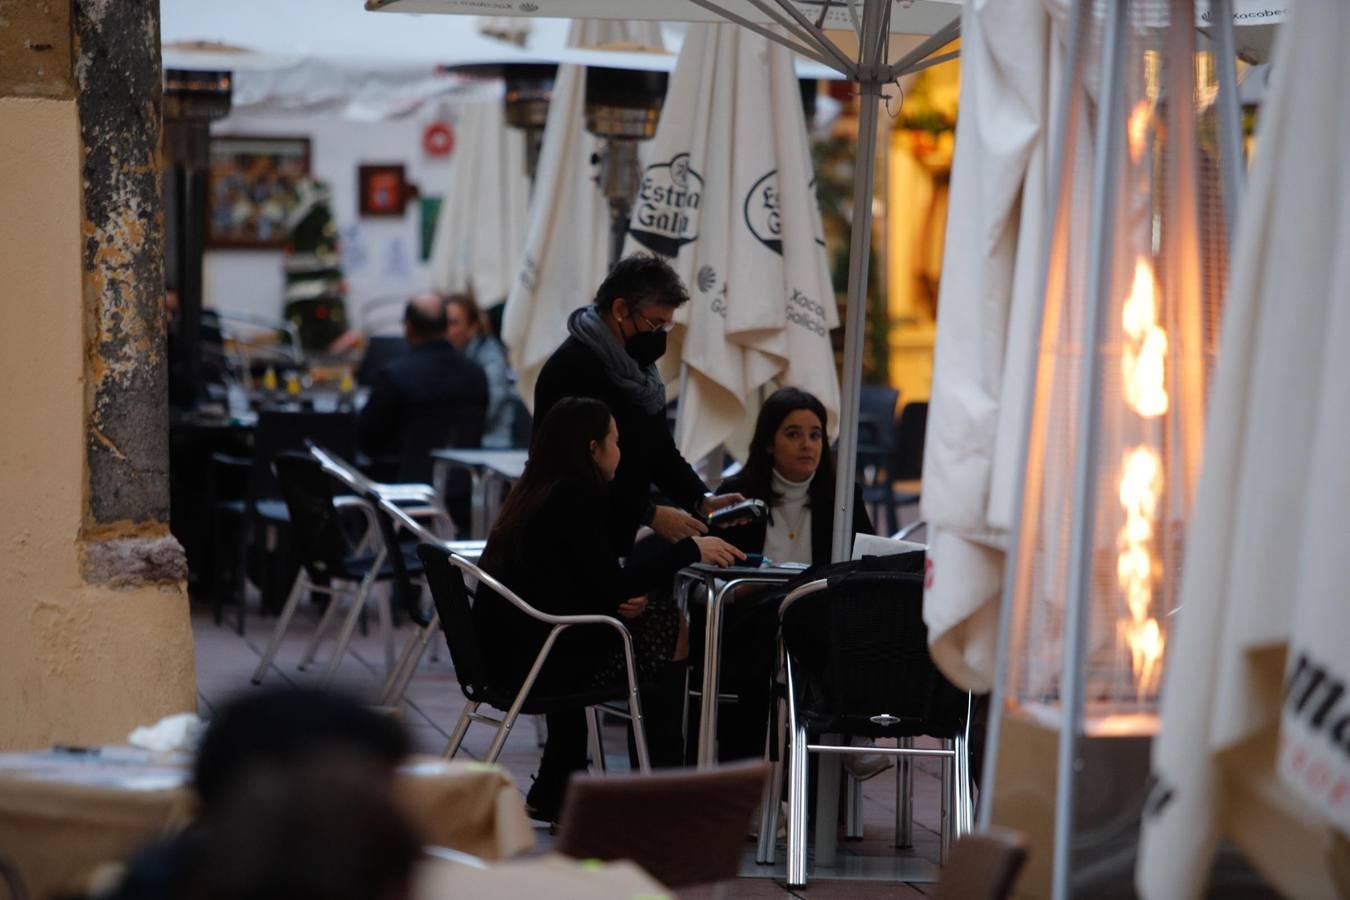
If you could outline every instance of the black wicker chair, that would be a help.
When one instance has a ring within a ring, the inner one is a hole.
[[[806,884],[806,822],[808,757],[810,753],[880,753],[898,756],[937,756],[951,774],[943,781],[950,785],[944,835],[955,838],[970,830],[972,822],[968,738],[971,697],[946,680],[931,661],[922,614],[924,552],[920,551],[842,564],[827,575],[795,588],[784,600],[779,611],[784,676],[786,681],[788,789],[788,885]],[[818,744],[823,734],[900,739],[898,748]],[[777,797],[766,799],[760,833],[770,846],[761,846],[761,858],[772,858],[772,837],[777,832]],[[949,742],[943,750],[906,747],[909,738],[932,736]]]

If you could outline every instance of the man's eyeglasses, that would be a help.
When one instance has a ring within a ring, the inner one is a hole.
[[[655,323],[640,311],[635,309],[633,312],[635,317],[640,319],[647,324],[649,332],[670,332],[673,328],[675,324],[673,321],[662,324]]]

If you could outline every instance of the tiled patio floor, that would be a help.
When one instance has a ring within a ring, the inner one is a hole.
[[[939,775],[936,760],[916,762],[913,849],[893,849],[895,813],[894,768],[864,783],[864,840],[840,843],[840,861],[843,869],[870,873],[894,872],[893,877],[922,877],[903,873],[934,870],[938,859]],[[206,717],[232,694],[250,689],[250,678],[271,635],[276,619],[251,616],[243,638],[234,631],[231,619],[217,627],[206,609],[193,610],[200,713]],[[423,659],[400,710],[419,752],[440,754],[464,703],[442,643],[439,660]],[[918,897],[931,890],[931,884],[918,883],[812,879],[808,888],[790,890],[766,868],[753,864],[754,842],[746,840],[747,860],[740,879],[730,885],[725,895],[733,898],[808,897],[817,900],[829,898]],[[336,685],[374,701],[384,677],[384,653],[372,619],[372,634],[355,636],[352,649],[339,667]],[[318,672],[300,672],[296,667],[305,643],[317,623],[316,609],[300,610],[267,678],[267,683],[311,684],[319,678]],[[510,735],[499,762],[508,769],[519,787],[528,787],[539,758],[535,729],[524,720]],[[472,727],[460,753],[478,759],[484,754],[493,731],[488,726]],[[606,735],[607,756],[626,766],[623,734],[616,727]],[[551,843],[548,831],[540,828],[535,852],[545,852]],[[396,633],[396,648],[409,638],[411,630],[406,624]],[[685,897],[706,896],[703,892],[686,892]]]

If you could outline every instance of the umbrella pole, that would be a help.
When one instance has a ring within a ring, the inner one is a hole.
[[[857,83],[861,98],[859,114],[859,131],[854,180],[845,340],[840,406],[840,430],[837,445],[837,465],[832,543],[832,562],[847,560],[851,554],[850,541],[854,511],[856,468],[857,422],[860,398],[861,374],[872,222],[872,200],[876,159],[877,127],[882,81],[870,80]],[[876,71],[875,66],[860,66],[861,71]],[[868,41],[864,40],[862,52],[866,57]],[[865,57],[864,64],[875,63]]]

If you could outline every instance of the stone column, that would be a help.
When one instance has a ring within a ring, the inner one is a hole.
[[[160,142],[161,86],[157,0],[0,0],[0,408],[6,420],[0,428],[0,748],[122,740],[133,726],[197,706],[183,552],[168,532],[168,453]]]

